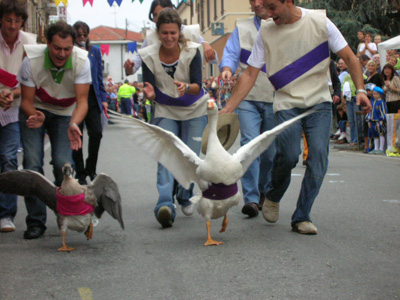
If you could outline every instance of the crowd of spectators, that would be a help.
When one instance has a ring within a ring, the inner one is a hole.
[[[359,31],[358,33],[359,43],[356,54],[359,59],[364,75],[366,90],[373,104],[376,99],[372,96],[374,87],[380,87],[383,91],[382,99],[386,113],[397,113],[400,108],[400,51],[396,50],[388,50],[386,60],[387,62],[385,66],[381,66],[377,45],[382,41],[381,35],[372,36],[372,34]],[[364,152],[377,154],[374,148],[373,138],[369,130],[366,116],[361,114],[362,108],[357,106],[355,102],[355,88],[343,59],[339,59],[335,64],[341,85],[342,96],[340,101],[334,105],[333,128],[335,129],[332,133],[332,140],[338,144],[348,144],[352,146],[364,144]],[[143,82],[124,82],[135,88],[135,92],[131,95],[130,100],[131,111],[125,112],[121,107],[121,98],[118,94],[120,87],[125,83],[121,82],[115,83],[109,76],[105,85],[106,89],[109,108],[114,111],[127,114],[150,123],[151,118],[152,104],[143,94]],[[237,81],[239,74],[235,74],[228,84],[224,84],[220,77],[212,76],[203,79],[203,87],[216,102],[219,108],[222,109],[228,101]]]
[[[105,88],[106,89],[107,97],[108,104],[110,109],[119,113],[130,115],[133,117],[143,120],[146,122],[150,122],[151,118],[151,104],[149,100],[144,97],[143,86],[143,82],[130,82],[126,79],[124,83],[120,82],[114,83],[111,77],[108,77]],[[130,106],[130,110],[124,110],[122,105],[122,101],[120,91],[120,87],[125,84],[131,86],[133,92],[129,98]]]
[[[361,113],[362,108],[357,106],[355,102],[355,88],[345,64],[342,59],[337,62],[337,71],[341,84],[342,98],[340,102],[335,104],[336,111],[334,128],[338,131],[332,133],[332,139],[338,144],[349,144],[353,146],[364,143],[364,153],[380,154],[384,152],[384,137],[386,133],[386,114],[391,114],[398,113],[400,109],[400,50],[393,49],[386,52],[386,64],[382,67],[380,56],[378,52],[378,44],[382,42],[382,36],[378,35],[372,36],[372,34],[359,31],[357,35],[359,40],[356,54],[359,59],[364,74],[365,88],[374,110],[366,116]],[[373,122],[378,122],[379,126],[377,131]]]

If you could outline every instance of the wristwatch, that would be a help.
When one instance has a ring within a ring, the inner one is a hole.
[[[187,82],[186,84],[186,92],[188,92],[190,88],[190,86]]]
[[[363,89],[360,89],[356,90],[356,95],[359,93],[363,93],[367,95],[367,91]]]

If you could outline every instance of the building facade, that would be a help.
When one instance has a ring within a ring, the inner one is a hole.
[[[27,13],[28,13],[28,18],[25,24],[24,29],[25,31],[37,34],[39,43],[46,43],[45,34],[45,29],[49,21],[51,16],[57,15],[57,8],[53,0],[25,0]]]
[[[109,55],[103,54],[102,58],[104,67],[103,76],[105,79],[110,75],[115,83],[122,82],[126,79],[130,81],[142,81],[142,73],[141,67],[135,75],[125,76],[125,72],[123,67],[124,63],[128,58],[132,60],[137,53],[128,52],[127,43],[137,42],[137,49],[140,49],[143,40],[141,32],[139,33],[127,30],[105,26],[99,26],[91,29],[89,36],[92,45],[109,45]]]
[[[199,24],[203,38],[217,51],[219,59],[221,59],[225,45],[235,27],[237,18],[238,19],[250,17],[254,15],[251,11],[251,8],[248,0],[189,0],[185,1],[180,1],[177,8],[184,24]],[[210,75],[217,76],[219,73],[217,65],[205,65],[203,75],[209,77]]]

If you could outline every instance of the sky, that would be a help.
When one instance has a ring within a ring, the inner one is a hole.
[[[78,21],[83,21],[87,23],[91,29],[101,25],[125,29],[127,19],[128,29],[139,33],[144,26],[148,27],[153,23],[149,21],[148,16],[152,0],[144,0],[142,5],[139,0],[123,0],[120,7],[115,2],[111,8],[107,0],[93,0],[93,8],[88,1],[84,7],[82,0],[69,0],[67,6],[67,21],[70,25]],[[176,5],[178,1],[176,0],[171,1]]]

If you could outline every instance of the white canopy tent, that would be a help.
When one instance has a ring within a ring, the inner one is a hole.
[[[386,51],[389,50],[396,49],[400,49],[400,35],[378,44],[378,50],[380,57],[380,64],[382,68],[386,63]]]

